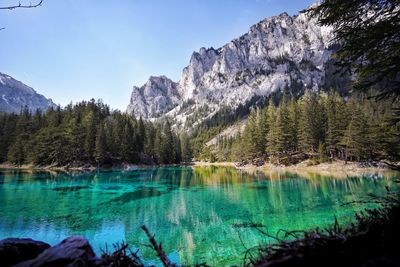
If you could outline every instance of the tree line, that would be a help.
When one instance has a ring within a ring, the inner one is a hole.
[[[191,161],[193,153],[198,160],[224,161],[237,161],[268,157],[274,163],[290,163],[296,155],[303,154],[322,160],[331,159],[353,160],[398,159],[400,155],[400,124],[393,122],[393,109],[398,103],[388,100],[375,101],[364,94],[344,97],[332,91],[327,93],[306,92],[300,99],[285,94],[281,97],[271,97],[266,108],[256,107],[250,112],[244,132],[232,137],[219,137],[216,146],[204,146],[205,143],[222,131],[223,127],[214,127],[193,136],[188,136],[184,132],[178,133],[173,130],[169,121],[148,122],[129,114],[111,110],[101,101],[82,102],[62,108],[52,108],[45,112],[37,111],[33,113],[27,108],[23,109],[20,114],[0,114],[0,162],[7,162],[18,165],[25,164],[32,164],[40,166],[113,166],[125,163],[162,164],[171,164]]]
[[[269,157],[272,162],[279,163],[284,160],[289,161],[301,153],[319,159],[365,160],[386,159],[398,159],[400,155],[400,125],[393,122],[393,108],[397,104],[390,100],[376,102],[378,101],[365,95],[354,95],[350,97],[343,97],[333,90],[327,93],[306,92],[299,100],[285,93],[277,104],[272,97],[266,108],[254,108],[250,114],[244,132],[233,137],[220,137],[215,147],[206,147],[196,156],[202,159],[225,161],[236,161],[253,159],[259,157]]]
[[[183,134],[178,135],[172,130],[169,121],[153,123],[144,121],[128,114],[117,111],[113,111],[101,101],[92,100],[87,102],[81,102],[74,105],[70,104],[64,108],[52,108],[45,112],[38,111],[31,113],[28,108],[24,108],[20,114],[0,114],[0,162],[7,162],[18,165],[25,164],[32,164],[42,166],[81,166],[85,165],[98,166],[112,166],[125,163],[165,164],[178,163],[191,160],[190,150],[187,137]]]

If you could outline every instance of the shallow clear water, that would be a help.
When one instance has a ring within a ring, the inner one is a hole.
[[[382,175],[363,177],[336,178],[319,176],[305,177],[289,173],[271,174],[256,173],[250,174],[232,168],[214,167],[199,168],[177,167],[123,171],[112,171],[72,174],[28,171],[0,170],[0,239],[8,237],[27,237],[45,241],[53,245],[70,235],[82,235],[89,239],[97,252],[113,243],[124,240],[136,248],[140,249],[144,258],[151,260],[156,258],[154,252],[146,246],[150,243],[140,227],[145,224],[151,232],[156,234],[156,240],[162,244],[169,257],[174,261],[180,263],[197,263],[206,261],[212,265],[241,264],[245,249],[270,241],[255,228],[247,227],[249,223],[261,224],[263,230],[274,235],[281,229],[288,230],[304,230],[332,225],[336,216],[340,224],[344,225],[354,220],[354,213],[366,208],[366,204],[341,205],[348,202],[366,199],[368,194],[384,195],[386,191],[385,186],[394,187],[392,179]]]

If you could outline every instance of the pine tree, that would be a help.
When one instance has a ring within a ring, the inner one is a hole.
[[[366,125],[366,119],[362,111],[355,101],[354,99],[350,99],[348,106],[349,110],[350,120],[348,125],[345,131],[340,144],[344,147],[345,160],[351,160],[364,158],[366,154],[365,152],[365,148],[367,144],[366,133],[367,130]]]
[[[96,136],[95,147],[95,151],[94,153],[95,159],[99,166],[109,162],[109,157],[106,134],[105,128],[103,124],[100,124],[97,131]]]
[[[270,98],[270,99],[266,114],[266,120],[268,128],[266,138],[266,151],[269,155],[273,155],[276,154],[276,131],[277,111],[274,103],[272,98]]]
[[[138,151],[143,152],[144,150],[146,136],[146,132],[144,123],[142,119],[142,117],[140,117],[138,124],[138,131],[137,129],[138,135]]]
[[[320,141],[318,148],[319,163],[325,162],[327,161],[326,150],[325,144],[324,144],[321,142]]]
[[[66,154],[65,157],[67,162],[71,163],[78,164],[84,160],[84,149],[85,133],[84,129],[80,123],[80,116],[76,116],[67,123],[63,128],[64,130],[64,135],[67,141],[65,149]]]
[[[38,109],[37,111],[36,109],[35,115],[33,117],[32,127],[32,131],[35,132],[42,128],[44,123],[44,119],[42,113],[40,109]]]
[[[128,122],[127,122],[124,127],[123,134],[121,140],[121,152],[120,150],[122,160],[126,162],[132,163],[137,162],[138,159],[137,146],[136,140],[132,124]]]
[[[155,145],[156,134],[157,130],[155,128],[152,124],[146,124],[145,126],[144,145],[143,152],[148,155],[149,155],[154,159],[156,160],[156,156]]]
[[[23,145],[24,140],[20,137],[18,137],[14,143],[13,143],[9,149],[8,153],[7,158],[8,161],[14,164],[20,165],[24,163],[25,158],[24,147],[24,143]]]
[[[174,139],[173,134],[171,128],[170,122],[168,120],[165,122],[161,141],[161,148],[160,146],[161,151],[160,158],[162,163],[170,164],[175,162],[175,158],[176,154],[174,147]]]
[[[327,149],[331,158],[332,158],[338,155],[340,149],[339,144],[342,138],[347,126],[347,109],[344,101],[342,97],[335,91],[331,90],[327,98],[325,103],[325,107],[327,114],[327,120],[326,141]]]
[[[277,116],[275,124],[273,128],[273,133],[275,140],[275,153],[280,154],[287,154],[290,149],[290,129],[289,124],[290,126],[288,107],[288,101],[286,93],[282,99],[280,103],[279,107],[277,111]]]
[[[57,127],[62,123],[63,117],[62,119],[62,114],[61,107],[58,106],[55,110],[52,107],[45,115],[45,119],[46,121],[48,126]]]
[[[14,144],[11,146],[7,157],[10,162],[20,165],[26,160],[27,156],[27,151],[31,151],[31,143],[28,141],[32,139],[31,137],[34,133],[32,115],[28,107],[21,108],[21,112],[16,123],[15,134],[14,132],[15,139]]]
[[[383,1],[379,0],[370,0],[372,1],[359,0],[351,1],[325,0],[309,9],[307,13],[316,18],[319,24],[332,27],[336,42],[340,45],[338,50],[335,54],[335,58],[337,65],[356,74],[353,86],[360,91],[367,91],[374,86],[379,93],[374,95],[379,99],[388,98],[398,102],[400,99],[400,64],[398,64],[400,51],[400,18],[399,13],[400,5],[400,1],[396,0]],[[367,17],[366,14],[372,14]]]
[[[163,161],[164,157],[163,142],[163,138],[161,130],[158,129],[160,128],[156,128],[155,131],[154,144],[153,149],[152,149],[154,153],[154,157],[157,163],[164,163]]]
[[[306,92],[306,94],[301,98],[300,102],[300,106],[301,114],[299,124],[299,138],[301,149],[305,152],[316,152],[319,145],[319,143],[325,143],[326,116],[324,106],[321,100],[317,94],[312,92]]]
[[[257,146],[259,142],[258,139],[258,134],[259,132],[257,123],[258,125],[257,111],[253,109],[250,113],[243,135],[243,143],[244,147],[243,148],[245,152],[246,157],[251,158],[253,158],[257,156],[258,152],[258,148]]]
[[[85,133],[84,147],[84,158],[90,162],[92,162],[94,159],[95,141],[96,137],[96,133],[97,129],[96,128],[97,122],[93,111],[89,111],[85,116],[83,120],[83,125]]]
[[[18,120],[18,115],[14,114],[7,114],[3,113],[5,114],[0,114],[0,119],[1,117],[0,123],[1,127],[0,128],[0,162],[5,162],[7,159],[7,155],[9,151],[10,146],[12,145],[15,140],[14,136],[15,136],[17,120]]]
[[[243,147],[243,138],[239,135],[232,144],[231,149],[231,155],[230,157],[235,161],[240,161],[245,157]]]
[[[189,140],[187,136],[183,131],[180,135],[181,154],[182,161],[185,162],[190,162],[192,158],[192,154]]]
[[[36,165],[40,165],[44,166],[49,165],[63,165],[68,163],[68,160],[65,155],[67,154],[66,148],[68,148],[68,144],[63,131],[60,127],[47,127],[41,129],[37,134],[34,139],[34,145],[32,150],[29,156],[29,161]]]
[[[294,98],[292,98],[289,104],[288,111],[288,121],[289,121],[288,125],[289,137],[288,136],[289,142],[289,150],[293,152],[299,151],[298,150],[298,139],[299,119],[299,110],[297,102]]]
[[[173,144],[174,158],[173,163],[178,163],[182,162],[182,157],[181,144],[180,139],[178,135],[173,134]]]

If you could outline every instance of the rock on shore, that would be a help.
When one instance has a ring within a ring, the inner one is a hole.
[[[66,266],[71,267],[80,266],[108,266],[103,260],[96,256],[88,240],[80,236],[73,236],[64,240],[58,244],[52,247],[50,245],[43,242],[30,239],[9,238],[0,241],[0,256],[1,266],[31,267],[48,266]]]

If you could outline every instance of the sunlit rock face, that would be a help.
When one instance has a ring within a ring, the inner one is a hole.
[[[333,51],[331,47],[332,31],[328,28],[317,25],[316,20],[309,18],[304,14],[293,16],[284,13],[276,16],[268,18],[251,27],[249,32],[218,49],[210,48],[202,48],[197,52],[193,53],[188,66],[184,68],[179,83],[174,83],[165,77],[159,77],[160,83],[154,82],[154,76],[142,87],[134,87],[128,111],[147,119],[160,117],[168,115],[178,122],[184,123],[189,117],[192,124],[203,120],[216,112],[223,106],[234,108],[249,101],[256,96],[267,96],[273,92],[289,88],[293,91],[302,91],[306,88],[318,90],[325,85],[325,70]]]
[[[134,87],[131,97],[131,100],[127,110],[131,113],[138,117],[148,118],[151,117],[157,117],[161,116],[180,104],[181,102],[181,98],[178,91],[178,84],[172,81],[165,76],[155,77],[151,76],[147,83],[141,87]]]
[[[19,81],[16,80],[10,76],[2,73],[0,73],[0,112],[15,113],[19,113],[23,107],[28,107],[30,111],[35,111],[38,109],[45,111],[51,107],[57,107],[52,101],[53,100],[45,98],[43,95],[38,94],[35,90]]]

